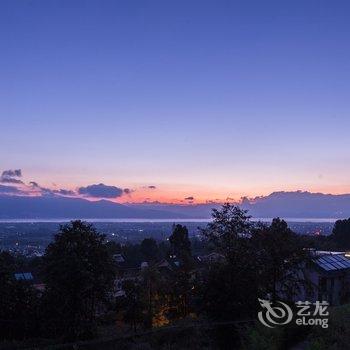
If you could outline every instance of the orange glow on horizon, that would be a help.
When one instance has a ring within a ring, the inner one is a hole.
[[[241,190],[229,188],[225,186],[215,188],[208,185],[208,187],[190,184],[156,184],[151,186],[143,184],[124,184],[124,186],[116,185],[108,183],[109,186],[114,186],[120,188],[127,188],[131,189],[131,193],[124,193],[122,196],[113,198],[104,198],[117,203],[150,203],[159,202],[157,203],[184,205],[212,203],[235,202],[239,202],[242,197],[254,198],[260,196],[267,196],[273,192],[285,191],[286,192],[299,190],[314,193],[320,193],[337,195],[350,193],[350,185],[333,185],[317,186],[313,185],[305,186],[296,186],[286,185],[285,188],[268,186],[264,187],[242,187]],[[51,183],[51,186],[41,186],[45,189],[50,190],[59,195],[57,192],[60,188],[73,191],[74,195],[67,195],[64,197],[83,198],[92,201],[97,201],[103,199],[101,198],[88,197],[77,194],[79,186],[70,184],[62,186]],[[32,186],[23,184],[15,186],[22,192],[18,195],[37,196],[46,194],[39,189]],[[81,186],[86,186],[97,181],[90,181]]]

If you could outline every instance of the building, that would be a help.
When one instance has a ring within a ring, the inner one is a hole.
[[[310,265],[304,269],[306,284],[300,300],[317,301],[327,301],[331,305],[339,305],[350,301],[350,260],[344,252],[317,251],[313,253],[312,261]]]
[[[34,288],[40,292],[43,292],[45,289],[45,284],[39,279],[37,275],[32,273],[33,272],[18,272],[14,274],[14,278],[18,281],[22,281],[29,284]]]

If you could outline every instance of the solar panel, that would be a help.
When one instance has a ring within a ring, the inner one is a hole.
[[[33,280],[33,276],[32,273],[15,273],[14,275],[16,280],[20,281],[21,280],[26,280],[28,281]]]
[[[319,266],[328,271],[332,269],[331,265],[330,265],[326,263],[322,262],[317,264],[319,265]]]
[[[333,262],[335,263],[330,264],[336,268],[334,269],[341,269],[345,267],[343,266],[339,263],[337,262]]]
[[[348,267],[350,267],[350,261],[346,261],[348,262],[342,262]]]
[[[27,280],[32,280],[33,278],[32,274],[30,273],[25,273],[23,274],[26,281]]]
[[[324,263],[323,266],[325,266],[327,270],[334,270],[335,269],[332,265],[328,263]]]
[[[22,280],[24,278],[23,274],[19,273],[16,273],[15,276],[16,280]]]
[[[332,256],[329,256],[329,258],[328,256],[326,260],[333,262],[331,261],[336,261],[338,260],[334,257]]]
[[[315,262],[322,268],[327,271],[333,271],[350,268],[350,260],[348,259],[344,256],[340,254],[336,254],[338,255],[324,255],[316,259]]]

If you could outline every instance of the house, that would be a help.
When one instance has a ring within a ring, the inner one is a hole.
[[[164,276],[168,276],[174,273],[179,268],[180,264],[174,255],[167,259],[163,259],[155,263],[151,264],[149,262],[143,261],[138,265],[127,260],[121,261],[117,264],[117,271],[116,278],[114,282],[114,291],[113,295],[117,297],[124,296],[125,294],[123,290],[123,282],[128,281],[141,282],[143,278],[143,272],[148,269],[156,270]]]
[[[300,296],[300,300],[307,300],[312,302],[319,301],[327,301],[331,305],[339,305],[349,301],[350,299],[350,260],[344,252],[316,251],[313,254],[312,261],[310,265],[304,269],[305,278],[309,285],[304,288],[302,295]]]
[[[113,259],[116,264],[120,264],[125,263],[125,259],[126,260],[123,254],[114,254],[113,257]]]
[[[45,289],[45,285],[36,275],[31,272],[16,272],[18,273],[14,273],[14,278],[18,281],[22,281],[31,285],[37,290],[42,293]]]
[[[205,255],[198,256],[197,259],[200,263],[208,264],[215,263],[223,262],[225,259],[225,257],[223,255],[216,252],[212,252],[212,253]]]

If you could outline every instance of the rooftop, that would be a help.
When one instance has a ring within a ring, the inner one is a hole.
[[[324,270],[327,271],[335,271],[339,270],[350,269],[350,259],[349,259],[342,254],[324,254],[314,259],[315,263]]]

